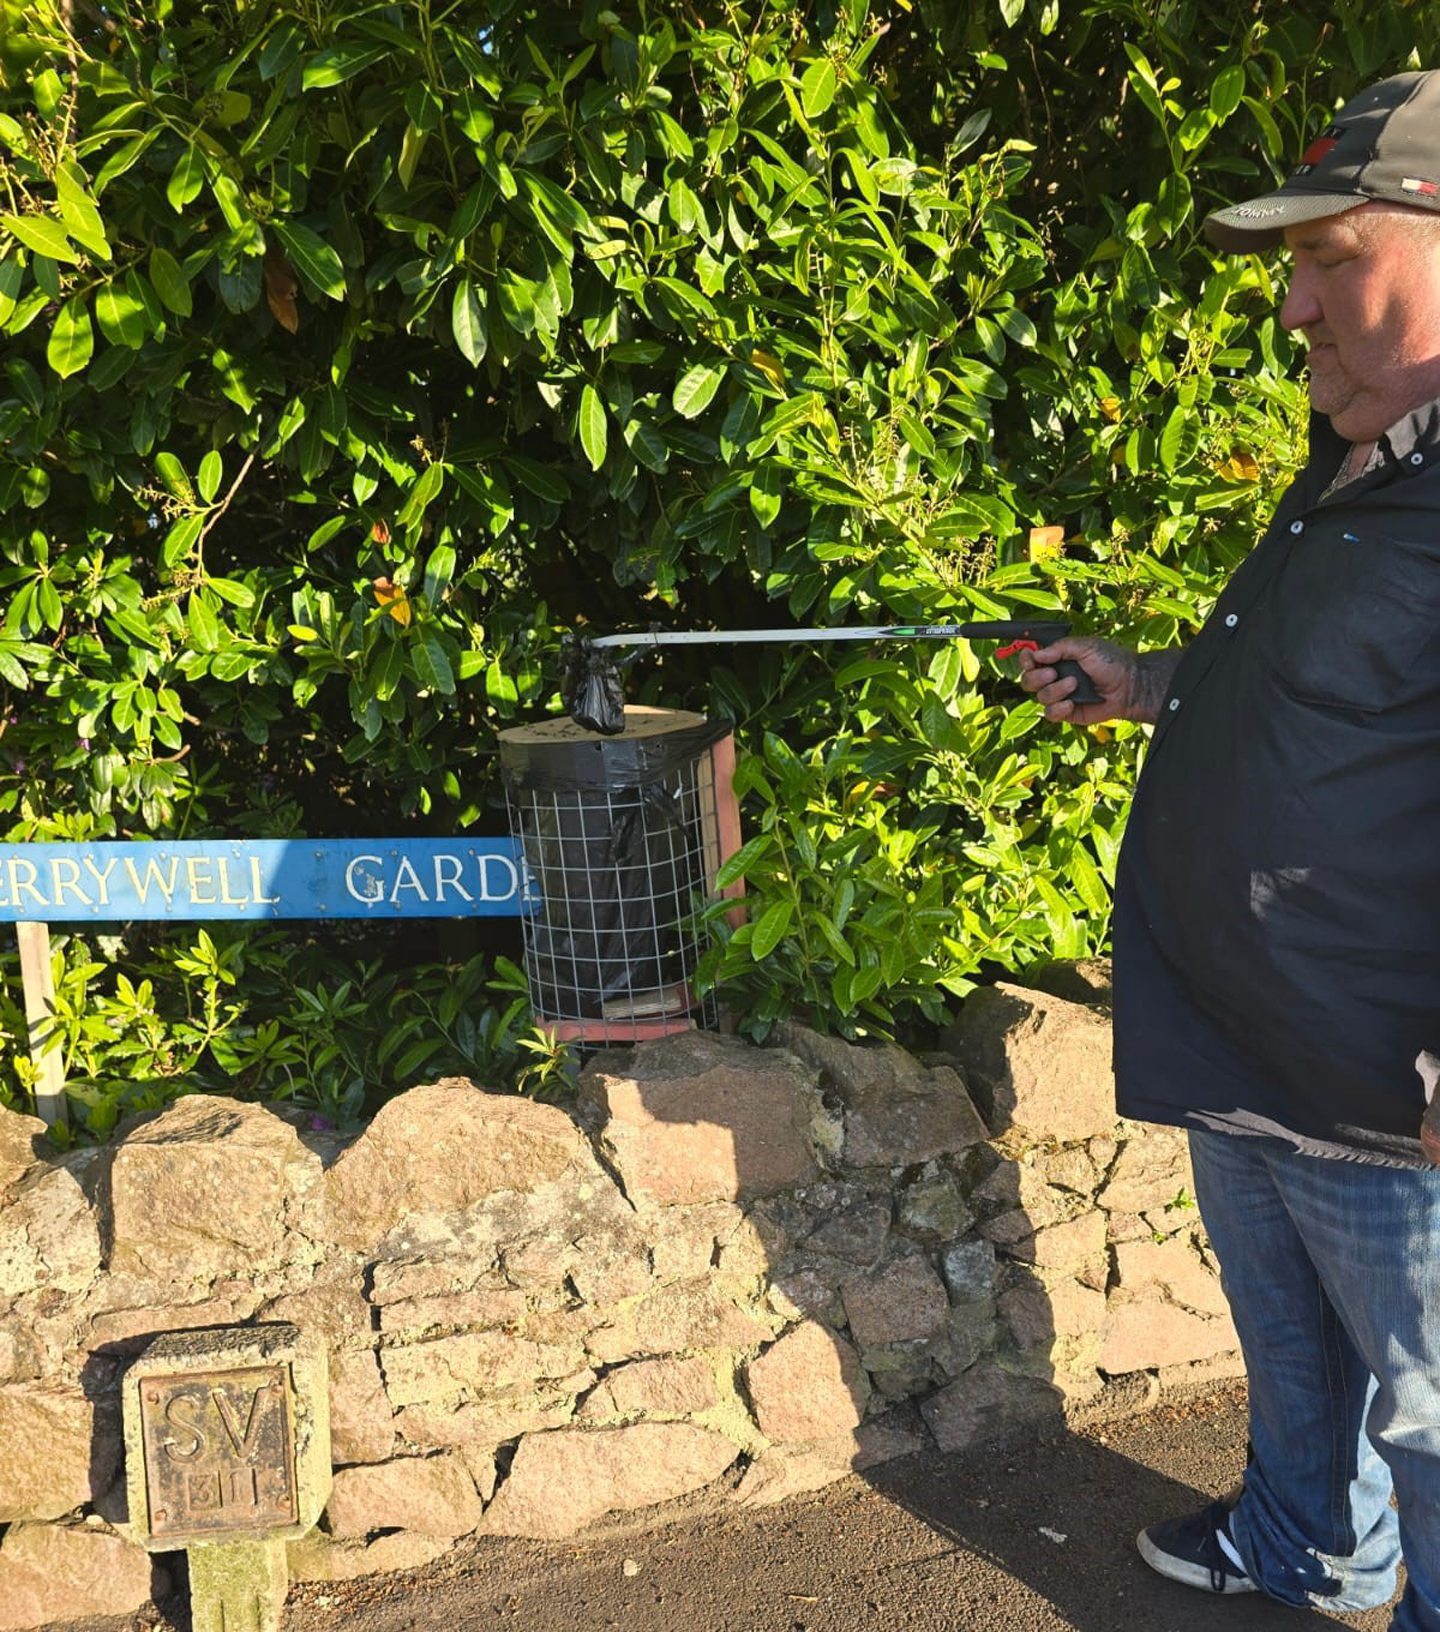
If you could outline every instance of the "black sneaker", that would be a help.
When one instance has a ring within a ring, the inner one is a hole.
[[[1155,1524],[1140,1532],[1136,1544],[1143,1559],[1161,1575],[1186,1585],[1216,1593],[1244,1593],[1258,1591],[1239,1561],[1228,1527],[1230,1504],[1219,1500],[1197,1513]]]

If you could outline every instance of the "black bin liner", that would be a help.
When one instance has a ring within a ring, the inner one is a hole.
[[[620,734],[625,730],[625,708],[623,684],[617,661],[606,648],[598,648],[584,635],[568,636],[565,645],[566,664],[561,688],[563,700],[570,718],[582,728],[608,736]]]
[[[688,921],[708,885],[702,801],[714,795],[698,771],[711,746],[727,735],[730,726],[682,714],[675,729],[604,737],[560,721],[551,740],[537,741],[526,729],[501,734],[501,767],[514,827],[540,903],[526,925],[526,964],[534,1008],[547,1019],[602,1020],[641,1015],[667,991],[683,991],[694,972],[696,932]]]

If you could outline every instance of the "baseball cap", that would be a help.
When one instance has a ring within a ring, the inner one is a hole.
[[[1354,97],[1336,113],[1330,125],[1309,146],[1287,180],[1274,192],[1212,212],[1204,219],[1204,230],[1211,243],[1226,252],[1250,252],[1276,247],[1288,227],[1352,209],[1374,199],[1440,211],[1440,71],[1402,73],[1376,83]]]

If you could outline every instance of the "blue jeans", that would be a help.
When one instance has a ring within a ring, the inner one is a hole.
[[[1396,1566],[1403,1552],[1408,1580],[1391,1632],[1440,1632],[1440,1170],[1401,1170],[1298,1155],[1264,1139],[1192,1131],[1190,1141],[1197,1197],[1242,1344],[1249,1378],[1251,1460],[1230,1526],[1237,1549],[1255,1585],[1281,1602],[1346,1612],[1384,1604],[1394,1592]]]

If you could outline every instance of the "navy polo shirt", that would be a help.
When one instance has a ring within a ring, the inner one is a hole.
[[[1284,496],[1263,539],[1234,575],[1175,671],[1139,781],[1116,874],[1114,1030],[1118,1107],[1127,1118],[1281,1139],[1305,1152],[1396,1166],[1422,1166],[1417,1135],[1425,1098],[1414,1060],[1423,1048],[1440,1054],[1440,402],[1428,404],[1390,428],[1362,476],[1326,495],[1348,447],[1321,416],[1312,417],[1310,464]]]

